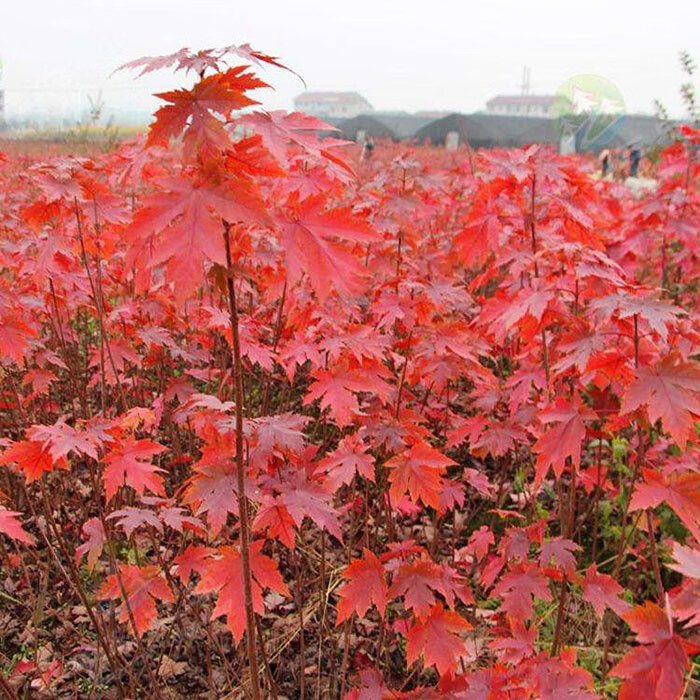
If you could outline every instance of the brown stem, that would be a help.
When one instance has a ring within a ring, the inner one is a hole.
[[[561,638],[561,633],[565,616],[564,611],[565,611],[568,589],[568,581],[566,577],[562,580],[555,631],[551,652],[551,656],[555,656],[558,652]]]
[[[44,511],[49,528],[53,533],[66,560],[70,570],[70,575],[65,569],[60,558],[51,543],[47,534],[41,529],[41,533],[51,554],[68,584],[76,592],[82,603],[97,635],[98,639],[105,651],[120,697],[127,697],[119,677],[118,666],[112,654],[111,648],[84,589],[83,584],[73,558],[53,516],[43,479],[39,483]],[[36,521],[36,512],[31,501],[25,492],[25,499]],[[26,424],[26,416],[22,410],[22,418]],[[129,669],[130,680],[134,680]]]
[[[19,700],[19,697],[14,689],[10,685],[5,678],[2,669],[0,669],[0,688],[9,700]]]
[[[665,294],[667,285],[667,253],[666,234],[664,233],[662,241],[661,258],[661,284],[662,294]]]
[[[346,620],[344,624],[344,648],[339,677],[341,680],[340,692],[339,697],[343,697],[346,683],[346,670],[348,665],[350,646],[351,620]]]
[[[623,513],[621,531],[616,559],[613,572],[613,579],[618,579],[627,544],[631,538],[632,532],[625,538],[625,527],[630,505],[641,466],[645,458],[645,450],[644,437],[641,427],[637,426],[637,433],[638,442],[636,461],[630,484],[630,489]],[[612,632],[612,620],[608,614],[607,626],[605,637],[602,665],[602,678],[605,679],[607,674],[609,649]],[[636,313],[633,318],[634,324],[634,332],[633,336],[635,369],[639,367],[639,344],[638,317]]]
[[[382,658],[384,646],[386,635],[386,618],[384,614],[381,619],[379,635],[377,643],[375,659],[375,664],[377,668],[381,668]]]
[[[398,420],[400,413],[400,409],[402,393],[404,388],[405,380],[406,373],[409,360],[408,355],[410,348],[412,336],[412,330],[409,335],[407,343],[406,356],[401,375],[398,388],[397,399],[395,413],[395,418]]]
[[[16,384],[13,376],[9,369],[7,368],[0,362],[0,371],[6,376],[14,398],[17,404],[17,408],[21,422],[21,423],[26,424],[30,422],[24,408],[22,397]]]
[[[319,574],[319,589],[320,609],[319,614],[320,626],[318,639],[317,670],[316,699],[320,700],[321,696],[322,656],[325,638],[326,624],[327,601],[326,582],[326,571],[325,530],[321,530],[321,537],[320,567]]]
[[[98,286],[96,286],[90,271],[82,230],[82,226],[77,201],[75,199],[75,212],[83,262],[96,306],[98,313],[98,323],[100,331],[101,351],[102,353],[102,343],[106,347],[107,353],[114,376],[123,410],[126,411],[128,407],[120,380],[119,376],[104,325],[104,314],[103,301],[101,287],[101,275],[99,271],[101,267],[98,260]],[[102,381],[104,382],[104,369]]]
[[[273,337],[272,353],[275,354],[280,339],[283,326],[283,310],[286,298],[287,287],[287,283],[285,280],[278,310]],[[269,409],[270,389],[272,382],[272,370],[267,376],[262,404],[260,414],[261,417],[267,415]]]
[[[51,543],[47,534],[41,531],[49,550],[57,564],[59,569],[70,586],[75,590],[83,605],[108,659],[120,697],[127,697],[119,677],[119,671],[110,646],[84,589],[83,584],[72,557],[57,525],[53,516],[47,494],[42,479],[39,483],[42,496],[42,503],[47,524],[56,539],[70,570],[70,574],[66,570],[60,558]],[[33,508],[29,502],[32,511],[35,516]]]
[[[243,370],[241,358],[239,327],[230,239],[230,225],[225,221],[223,235],[225,246],[227,269],[227,285],[230,319],[232,328],[233,350],[233,367],[236,431],[236,455],[238,502],[240,527],[240,544],[246,616],[247,648],[251,679],[253,700],[260,700],[261,696],[256,643],[256,631],[252,592],[252,580],[250,562],[250,545],[248,501],[245,491],[245,481],[246,477],[244,457],[243,422]]]
[[[535,205],[536,185],[536,175],[533,170],[532,178],[530,206],[530,221],[531,243],[533,256],[537,255],[536,224],[536,209]],[[534,263],[534,271],[535,277],[539,277],[538,263],[535,258]]]
[[[299,694],[300,700],[304,700],[306,696],[305,668],[306,664],[305,635],[305,624],[303,610],[303,592],[304,582],[300,570],[296,550],[292,550],[291,554],[295,577],[297,584],[295,588],[295,603],[297,610],[300,630],[299,635],[300,646],[299,647],[300,671]]]
[[[266,650],[259,618],[256,618],[256,627],[262,659],[271,694],[274,700],[278,700],[279,692],[272,673]]]
[[[663,606],[664,596],[664,590],[661,577],[660,568],[656,544],[655,534],[652,517],[652,508],[646,509],[647,527],[650,545],[652,563],[654,572],[657,591],[657,597],[659,604]]]
[[[568,591],[568,580],[565,574],[561,584],[560,594],[557,615],[554,637],[551,651],[551,655],[554,656],[558,653],[565,616]],[[572,464],[569,496],[568,517],[563,523],[562,536],[566,538],[570,537],[573,530],[573,526],[575,522],[576,496],[576,475]]]
[[[398,293],[398,289],[401,263],[402,239],[402,233],[403,232],[399,231],[397,241],[397,247],[396,270],[395,274],[396,278],[396,289]]]
[[[541,333],[543,348],[543,365],[545,373],[548,396],[551,401],[550,373],[549,358],[549,354],[546,336],[546,332],[543,326]]]
[[[93,488],[94,500],[97,506],[99,520],[106,535],[105,542],[105,547],[112,570],[116,579],[131,628],[147,675],[153,691],[153,697],[158,699],[162,698],[157,680],[150,665],[147,652],[140,635],[138,634],[136,621],[127,590],[122,577],[113,542],[109,535],[109,528],[104,510],[97,471],[92,463],[88,461],[88,468]],[[45,492],[43,497],[47,498]],[[137,558],[137,564],[140,565]]]

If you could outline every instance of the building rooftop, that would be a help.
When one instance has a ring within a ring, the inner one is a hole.
[[[341,103],[354,103],[360,101],[369,104],[367,100],[363,96],[356,92],[335,92],[313,91],[308,91],[301,94],[295,98],[295,102],[315,101],[319,101]]]
[[[550,105],[556,100],[556,96],[552,95],[498,95],[488,100],[487,105],[512,104],[531,104]]]

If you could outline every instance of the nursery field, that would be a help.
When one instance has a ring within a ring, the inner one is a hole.
[[[698,132],[685,126],[653,165],[656,190],[642,194],[596,177],[594,160],[537,147],[505,151],[448,150],[379,142],[365,159],[356,145],[317,136],[326,126],[312,116],[261,111],[255,100],[283,67],[276,59],[245,46],[137,60],[127,70],[174,70],[173,84],[146,135],[107,151],[75,155],[12,148],[0,156],[0,695],[9,698],[217,698],[479,699],[690,698],[700,695],[700,377]]]

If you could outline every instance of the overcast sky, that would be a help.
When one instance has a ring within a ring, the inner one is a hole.
[[[125,73],[109,78],[112,69],[133,58],[172,52],[184,46],[199,49],[249,42],[258,49],[277,56],[303,76],[310,90],[359,90],[377,109],[396,110],[447,109],[466,112],[483,109],[485,101],[497,93],[518,93],[524,65],[531,67],[532,93],[553,93],[567,78],[582,73],[600,74],[618,85],[629,111],[652,113],[654,98],[659,98],[674,116],[683,114],[678,89],[683,79],[678,60],[679,50],[688,49],[700,63],[700,3],[696,0],[605,0],[480,0],[345,0],[13,0],[0,0],[0,53],[9,115],[43,106],[56,111],[87,105],[86,95],[101,91],[107,107],[123,110],[147,111],[155,104],[148,93],[179,86],[181,79],[168,73],[157,78],[135,82]],[[266,71],[264,76],[277,90],[261,96],[266,107],[292,109],[292,98],[304,89],[296,77],[277,71]]]

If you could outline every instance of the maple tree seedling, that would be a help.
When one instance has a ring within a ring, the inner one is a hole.
[[[700,446],[700,330],[696,281],[700,273],[698,131],[684,126],[652,166],[657,188],[637,196],[624,184],[599,180],[589,155],[562,156],[546,146],[479,150],[377,141],[371,160],[318,117],[264,109],[264,95],[282,61],[245,44],[138,59],[123,67],[143,74],[169,69],[187,83],[162,92],[148,133],[103,152],[27,154],[11,142],[0,156],[0,625],[0,690],[5,695],[155,697],[186,693],[211,696],[367,698],[681,698],[698,692],[692,663],[700,618]]]

